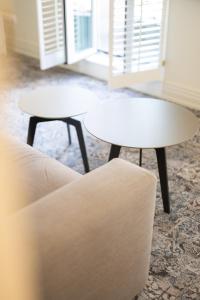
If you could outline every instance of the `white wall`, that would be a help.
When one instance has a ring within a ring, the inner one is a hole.
[[[17,52],[35,57],[39,57],[38,36],[37,28],[36,7],[36,0],[12,0],[14,3],[14,7],[15,13],[17,17],[17,20],[15,28],[15,47]]]
[[[0,0],[0,11],[3,11],[4,15],[4,21],[7,40],[8,48],[14,48],[16,52],[38,58],[39,57],[38,36],[37,30],[36,7],[36,0]]]
[[[14,34],[14,17],[13,19],[14,14],[14,10],[13,1],[11,0],[0,0],[0,12],[3,13],[3,19],[5,32],[6,38],[6,49],[13,48],[14,42],[13,44]]]
[[[14,11],[13,2],[13,0],[0,0],[0,10],[7,13],[10,13]]]
[[[191,100],[189,101],[199,101],[200,106],[200,0],[170,0],[169,22],[167,46],[166,57],[165,82],[167,91],[172,94],[178,94]]]

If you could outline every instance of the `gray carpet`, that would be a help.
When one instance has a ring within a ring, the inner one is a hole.
[[[170,217],[163,212],[160,189],[158,185],[151,264],[150,275],[146,287],[139,297],[140,300],[145,299],[200,299],[200,183],[200,131],[193,140],[167,149],[169,181],[172,210]],[[45,85],[67,85],[80,86],[86,89],[93,90],[101,100],[136,97],[142,97],[143,95],[126,89],[114,90],[109,89],[106,82],[99,81],[89,77],[67,71],[60,68],[55,68],[44,72],[40,71],[35,60],[19,56],[0,58],[1,69],[5,71],[0,73],[0,101],[4,104],[4,108],[1,112],[0,125],[10,133],[18,137],[22,141],[26,141],[29,116],[21,112],[17,106],[17,102],[23,92]],[[34,147],[78,171],[83,174],[83,166],[75,132],[73,130],[73,144],[68,146],[66,126],[60,122],[41,123],[38,127]],[[94,138],[84,131],[91,170],[106,163],[110,146]],[[152,171],[158,176],[155,154],[153,150],[144,150],[144,167]],[[138,163],[138,151],[131,149],[122,149],[121,157],[134,163]],[[200,118],[200,112],[195,112]]]

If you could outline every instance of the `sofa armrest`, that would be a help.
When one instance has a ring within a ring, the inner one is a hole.
[[[41,271],[41,279],[40,286],[44,295],[44,299],[53,300],[57,299],[62,300],[68,299],[73,300],[113,300],[132,299],[143,287],[148,275],[152,235],[155,201],[156,180],[154,176],[147,171],[132,164],[116,158],[106,165],[59,189],[22,210],[17,214],[17,218],[25,217],[33,221],[33,232],[37,242]]]
[[[18,171],[18,181],[21,183],[23,191],[26,196],[26,202],[24,203],[19,202],[16,206],[12,208],[12,211],[15,211],[47,195],[57,189],[81,177],[81,175],[64,165],[32,147],[24,143],[19,142],[18,140],[13,137],[5,137],[7,151],[9,154],[9,161]]]

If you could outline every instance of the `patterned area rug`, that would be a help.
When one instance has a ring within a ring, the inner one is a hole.
[[[177,146],[167,148],[169,181],[171,200],[172,212],[169,216],[163,212],[159,183],[158,185],[151,264],[149,279],[146,287],[139,297],[140,300],[149,299],[168,299],[172,300],[179,299],[200,299],[200,131],[192,140]],[[40,71],[35,60],[19,56],[0,58],[0,66],[5,71],[0,73],[0,100],[4,105],[4,109],[1,113],[1,126],[6,127],[9,132],[25,143],[27,132],[29,116],[23,113],[18,109],[17,102],[23,92],[32,90],[39,86],[54,85],[67,85],[80,86],[88,90],[93,90],[102,102],[111,99],[138,97],[143,97],[143,95],[126,89],[114,90],[109,89],[106,82],[99,81],[89,77],[71,72],[60,68],[55,68],[45,72]],[[38,127],[34,147],[83,174],[83,166],[75,132],[72,132],[73,144],[68,146],[66,126],[60,122],[41,123]],[[84,131],[88,153],[90,168],[94,169],[106,163],[110,147],[109,145],[94,138]],[[152,170],[158,177],[156,158],[153,150],[145,150],[143,159],[145,168]],[[122,149],[121,157],[134,163],[138,163],[138,151],[131,149]],[[194,113],[200,117],[200,111]]]

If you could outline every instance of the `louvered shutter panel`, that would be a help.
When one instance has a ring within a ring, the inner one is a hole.
[[[40,63],[41,69],[47,69],[54,66],[64,63],[66,60],[65,38],[64,15],[64,7],[63,0],[37,0],[38,24],[39,39],[40,53]]]
[[[165,26],[166,18],[167,4],[167,0],[110,0],[110,72],[109,77],[110,85],[114,87],[121,87],[130,85],[136,83],[160,79],[161,75],[161,65]]]

